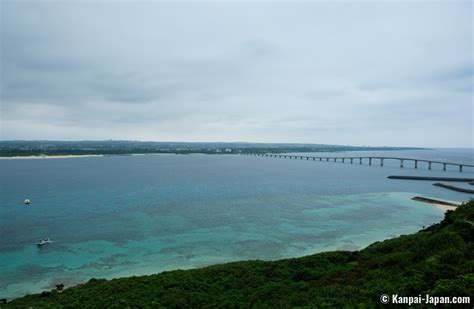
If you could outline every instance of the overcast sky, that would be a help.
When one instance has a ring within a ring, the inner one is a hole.
[[[218,141],[295,142],[360,145],[473,147],[473,8],[471,2],[377,2],[247,3],[182,3],[114,1],[9,1],[1,0],[1,139],[122,139],[168,141]]]

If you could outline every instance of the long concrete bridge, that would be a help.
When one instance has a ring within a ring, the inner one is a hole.
[[[368,163],[368,165],[379,164],[377,165],[384,166],[384,161],[391,160],[399,161],[401,168],[405,167],[405,162],[413,162],[413,166],[416,170],[419,166],[421,162],[431,170],[433,165],[441,166],[445,172],[448,166],[455,166],[461,173],[464,167],[469,167],[474,168],[474,165],[461,163],[448,162],[420,159],[396,157],[370,156],[341,157],[330,157],[308,156],[281,154],[248,153],[242,153],[242,155],[255,156],[279,158],[290,159],[310,160],[315,161],[333,162],[337,162],[346,163],[346,161],[353,165],[355,162],[359,164]]]

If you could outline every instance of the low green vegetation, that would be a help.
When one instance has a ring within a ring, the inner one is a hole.
[[[362,150],[367,151],[400,150],[417,149],[422,148],[392,147],[362,147],[335,145],[309,144],[238,143],[220,143],[158,142],[124,141],[110,141],[0,141],[0,157],[55,155],[113,155],[146,154],[164,153],[173,154],[190,154],[194,153],[215,154],[261,153],[321,152],[333,152]]]
[[[474,200],[453,211],[449,211],[443,221],[417,233],[375,243],[360,251],[341,251],[322,253],[304,257],[274,261],[245,261],[212,266],[200,269],[172,271],[154,275],[109,280],[93,279],[85,284],[68,289],[60,293],[54,291],[47,295],[30,295],[13,301],[6,307],[87,308],[152,308],[219,307],[244,308],[253,307],[268,308],[291,307],[332,308],[355,308],[380,307],[380,294],[397,294],[401,296],[415,296],[428,294],[435,296],[474,296]]]

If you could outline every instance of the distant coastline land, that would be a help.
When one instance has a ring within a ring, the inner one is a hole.
[[[278,143],[250,143],[202,142],[152,142],[130,141],[28,141],[0,141],[0,158],[11,157],[13,158],[24,157],[34,158],[39,157],[57,158],[100,155],[127,155],[150,154],[229,154],[252,153],[286,153],[331,152],[360,151],[377,151],[427,149],[426,148],[404,147],[379,147],[312,144]]]

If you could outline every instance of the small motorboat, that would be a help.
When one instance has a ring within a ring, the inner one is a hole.
[[[44,238],[39,240],[38,240],[36,244],[37,244],[37,246],[41,247],[47,244],[53,243],[51,242],[53,241],[48,238]]]
[[[31,204],[31,200],[29,199],[25,199],[24,202],[25,205],[27,205]]]

